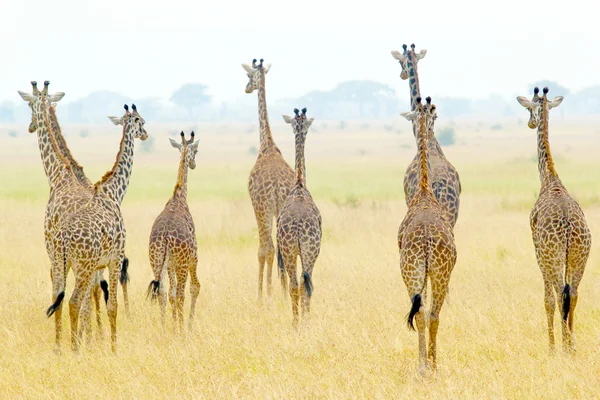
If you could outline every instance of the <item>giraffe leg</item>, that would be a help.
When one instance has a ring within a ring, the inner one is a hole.
[[[55,354],[61,354],[62,329],[62,301],[65,295],[65,284],[66,278],[63,265],[58,266],[57,263],[52,262],[51,275],[53,288],[52,301],[52,306],[48,309],[47,314],[49,317],[53,312],[55,319]]]
[[[177,279],[176,292],[176,304],[177,318],[179,330],[180,334],[184,332],[183,314],[185,294],[185,287],[186,287],[188,271],[184,269],[181,274]]]
[[[427,285],[427,274],[424,260],[420,264],[422,265],[411,265],[405,261],[406,254],[401,253],[401,268],[402,276],[406,286],[412,305],[408,317],[408,326],[413,329],[412,318],[416,320],[418,335],[419,359],[418,371],[421,375],[425,375],[430,368],[427,356],[427,344],[425,334],[426,327],[424,309],[425,305],[423,301],[422,293],[424,292]]]
[[[117,338],[117,314],[118,310],[117,289],[118,288],[121,265],[123,258],[123,254],[116,260],[112,260],[109,264],[109,297],[107,306],[111,332],[111,349],[114,353],[116,352]]]
[[[85,332],[85,337],[86,345],[90,345],[89,344],[92,334],[91,307],[91,300],[93,289],[94,282],[92,281],[88,286],[82,299],[82,303],[80,311],[80,316],[81,322],[79,328],[79,333],[80,343],[83,342],[84,334]]]
[[[429,345],[428,358],[431,363],[432,368],[436,370],[437,335],[439,323],[439,315],[446,296],[446,290],[447,288],[445,284],[436,280],[436,282],[432,282],[432,305],[429,317]]]
[[[193,321],[195,313],[197,299],[201,288],[201,286],[197,276],[197,258],[192,260],[190,267],[190,294],[191,300],[189,322],[188,321],[190,331],[193,326]]]
[[[177,321],[177,279],[174,266],[169,266],[168,270],[169,282],[169,302],[171,307],[172,313],[172,318],[174,323],[178,322]]]
[[[559,312],[560,320],[561,321],[562,335],[563,350],[568,353],[570,344],[570,332],[568,328],[568,318],[566,319],[563,318],[562,312]],[[555,282],[554,288],[557,299],[560,299],[560,304],[562,305],[563,294],[564,286],[562,280]],[[563,308],[561,307],[558,309],[560,310]]]
[[[312,254],[308,255],[302,251],[300,255],[302,266],[302,284],[300,287],[301,302],[302,312],[302,317],[306,319],[310,318],[310,302],[312,294],[313,287],[312,278],[312,274],[314,266],[316,259],[316,255]]]
[[[552,285],[546,280],[544,281],[545,297],[545,308],[547,315],[547,319],[549,339],[549,347],[551,352],[553,352],[555,348],[554,333],[554,316],[556,301]]]
[[[299,289],[298,280],[296,274],[296,256],[284,258],[284,261],[289,280],[289,287],[291,300],[292,304],[293,320],[293,327],[297,329],[298,325],[299,309]]]
[[[275,251],[272,236],[272,228],[274,213],[274,206],[270,203],[263,212],[255,212],[258,225],[259,241],[259,249],[258,253],[259,271],[258,299],[262,298],[264,273],[265,264],[267,264],[267,278],[272,277],[272,268],[274,260]],[[271,292],[271,280],[267,280],[267,288],[269,295]]]
[[[98,339],[101,339],[103,336],[103,330],[100,309],[101,290],[100,285],[95,285],[92,289],[93,293],[95,309],[96,321],[98,331],[97,334]]]
[[[80,337],[78,333],[79,329],[78,330],[79,317],[82,305],[82,301],[89,289],[91,278],[90,274],[84,270],[76,276],[75,288],[74,289],[69,304],[71,331],[71,344],[73,352],[78,352],[80,344]]]

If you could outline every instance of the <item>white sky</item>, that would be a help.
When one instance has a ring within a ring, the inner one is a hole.
[[[506,0],[494,3],[483,0],[346,1],[306,0],[296,2],[269,0],[169,0],[157,2],[150,0],[3,0],[0,10],[0,24],[3,76],[0,80],[0,98],[20,102],[16,90],[30,90],[29,80],[51,80],[51,91],[65,91],[65,104],[100,89],[112,90],[134,98],[155,96],[166,98],[183,83],[196,82],[207,84],[216,100],[231,100],[243,96],[247,78],[240,64],[251,62],[252,58],[263,58],[273,64],[267,80],[268,100],[295,97],[314,89],[330,89],[343,80],[371,79],[392,85],[400,95],[408,94],[408,83],[399,79],[400,67],[389,52],[413,41],[419,50],[426,47],[428,54],[419,65],[422,94],[434,96],[485,97],[492,92],[507,96],[524,92],[528,83],[547,78],[575,90],[600,83],[600,33],[596,19],[599,5],[579,0]]]

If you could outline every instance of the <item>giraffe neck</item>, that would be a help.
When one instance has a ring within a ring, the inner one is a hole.
[[[411,59],[408,60],[407,65],[409,72],[409,81],[410,101],[411,111],[415,110],[417,106],[417,98],[421,96],[420,93],[420,88],[418,75],[417,66],[416,62]],[[413,135],[416,136],[417,134],[417,122],[413,120]]]
[[[116,160],[111,170],[105,173],[101,180],[95,184],[96,193],[100,190],[106,194],[112,199],[120,205],[122,202],[128,187],[133,164],[134,138],[133,129],[129,129],[132,120],[131,116],[123,126],[123,134]]]
[[[306,186],[306,178],[305,157],[304,153],[306,136],[298,134],[296,135],[295,146],[296,150],[295,161],[295,170],[297,178],[297,184],[300,184],[302,186]]]
[[[421,190],[426,193],[433,193],[429,183],[428,169],[427,148],[427,135],[425,123],[425,116],[422,115],[417,118],[418,146],[419,164],[420,176],[420,180],[419,185]]]
[[[268,116],[266,99],[265,78],[265,73],[263,68],[259,74],[258,97],[258,101],[260,132],[260,145],[261,149],[266,149],[273,146],[274,142],[271,133]]]
[[[43,165],[50,187],[54,187],[61,176],[66,165],[68,165],[68,161],[62,155],[59,146],[55,139],[54,132],[52,131],[48,113],[43,103],[47,100],[43,99],[41,104],[36,108],[35,112],[37,123],[38,144]]]
[[[187,145],[183,150],[181,154],[181,159],[179,164],[177,180],[174,190],[173,195],[173,200],[182,200],[185,202],[187,198],[187,186],[188,166],[186,162],[187,150]]]
[[[49,121],[57,143],[61,153],[67,160],[77,180],[86,188],[91,188],[92,186],[90,181],[86,176],[81,165],[74,159],[67,145],[56,116],[56,111],[54,107],[50,107],[49,114]]]
[[[558,175],[556,171],[550,149],[548,127],[548,114],[547,105],[544,101],[542,105],[543,109],[537,134],[538,169],[538,170],[542,186],[553,180],[558,179]]]

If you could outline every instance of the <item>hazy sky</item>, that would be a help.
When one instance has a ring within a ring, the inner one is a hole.
[[[506,0],[495,2],[481,0],[439,1],[349,1],[305,0],[296,2],[268,0],[229,1],[171,0],[157,2],[137,0],[5,0],[1,6],[0,19],[3,76],[0,80],[0,99],[20,101],[16,90],[30,90],[29,80],[51,80],[51,91],[65,91],[65,104],[98,89],[113,90],[134,98],[154,96],[166,98],[183,83],[196,82],[207,84],[216,100],[231,100],[243,96],[247,78],[240,65],[258,57],[273,64],[267,80],[268,100],[293,97],[314,89],[330,89],[341,81],[355,79],[371,79],[392,85],[400,95],[408,95],[408,83],[399,79],[400,66],[390,55],[391,50],[414,42],[419,50],[426,47],[428,54],[419,64],[422,94],[434,96],[483,97],[495,92],[506,96],[524,92],[528,83],[542,79],[554,80],[572,89],[600,84],[600,39],[595,12],[583,1]]]

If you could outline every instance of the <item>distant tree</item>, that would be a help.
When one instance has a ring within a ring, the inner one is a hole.
[[[446,127],[442,129],[437,133],[436,132],[436,137],[438,141],[441,145],[447,146],[455,144],[456,136],[454,129],[450,127]]]
[[[331,98],[337,101],[344,101],[358,104],[359,110],[359,116],[361,119],[364,115],[364,109],[365,105],[369,104],[373,106],[374,110],[373,112],[374,116],[379,116],[380,112],[380,101],[381,97],[391,97],[395,95],[394,89],[382,83],[371,81],[348,81],[340,84],[330,92]]]
[[[196,108],[210,102],[211,96],[206,93],[208,88],[206,85],[197,83],[192,83],[188,84],[185,84],[172,94],[170,100],[176,105],[187,109],[191,118],[193,118],[195,108]]]

